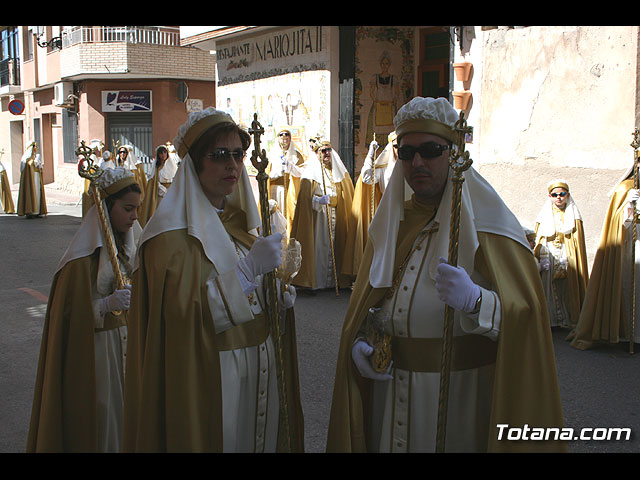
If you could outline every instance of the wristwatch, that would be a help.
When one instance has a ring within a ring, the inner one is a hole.
[[[475,304],[474,309],[470,312],[468,313],[473,314],[478,314],[481,307],[482,299],[482,292],[480,292],[480,295],[477,300]]]

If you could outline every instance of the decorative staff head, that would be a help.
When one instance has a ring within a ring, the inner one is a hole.
[[[260,138],[264,133],[264,129],[257,119],[257,113],[254,113],[254,118],[252,122],[251,127],[248,131],[249,134],[253,136],[254,149],[253,150],[250,159],[254,167],[258,170],[260,174],[264,172],[269,162],[265,150],[260,148]],[[259,157],[261,161],[257,161]]]
[[[633,134],[633,140],[631,144],[632,148],[637,151],[640,147],[640,132],[638,128],[636,127]]]
[[[466,120],[464,117],[464,112],[461,111],[459,119],[454,125],[453,129],[456,134],[457,138],[455,142],[455,147],[450,150],[449,162],[450,166],[454,172],[454,176],[459,177],[471,166],[472,162],[470,155],[465,146],[466,142],[466,136],[472,133],[472,128],[467,126]]]
[[[78,164],[78,172],[81,177],[88,179],[93,183],[103,172],[95,163],[91,156],[92,152],[93,152],[91,147],[87,146],[83,139],[80,146],[76,150],[76,156],[80,157]]]

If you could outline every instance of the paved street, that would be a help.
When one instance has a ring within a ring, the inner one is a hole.
[[[80,209],[72,198],[57,197],[52,193],[48,198],[49,215],[45,218],[28,220],[22,217],[0,214],[0,348],[0,453],[24,451],[26,440],[47,295],[56,265],[80,223]],[[576,432],[583,428],[599,429],[612,427],[631,428],[632,441],[574,441],[569,443],[570,452],[640,452],[640,442],[637,435],[640,430],[640,346],[636,346],[637,355],[629,356],[626,345],[609,347],[583,352],[573,349],[564,341],[565,331],[554,331],[553,335],[566,425]],[[296,310],[298,345],[303,407],[305,416],[305,443],[307,452],[317,453],[324,451],[338,342],[344,313],[347,307],[350,292],[343,290],[337,298],[334,291],[323,291],[314,296],[298,295]]]

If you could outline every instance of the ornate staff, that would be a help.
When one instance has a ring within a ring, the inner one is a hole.
[[[291,452],[291,437],[288,417],[287,394],[284,365],[284,357],[282,341],[282,332],[277,298],[276,278],[273,271],[264,275],[264,282],[268,301],[266,307],[275,346],[277,359],[277,374],[280,402],[280,417],[284,431],[287,451]],[[254,113],[254,118],[249,132],[253,137],[254,149],[251,155],[251,162],[258,172],[256,177],[259,189],[259,200],[262,223],[262,233],[264,237],[271,235],[270,211],[268,199],[267,183],[268,177],[266,170],[269,162],[265,150],[260,148],[260,136],[264,134],[264,130],[257,118],[257,113]]]
[[[636,273],[635,258],[637,235],[637,218],[636,205],[634,201],[632,220],[632,243],[631,247],[632,269],[632,295],[631,310],[630,333],[629,350],[630,354],[634,354],[635,325],[636,309]],[[640,146],[640,141],[639,139],[640,133],[637,127],[633,135],[634,138],[631,145],[634,149],[633,182],[634,187],[633,188],[637,190],[639,187],[638,164],[638,149]]]
[[[331,208],[328,203],[325,207],[327,218],[329,236],[330,244],[330,250],[332,261],[336,294],[336,296],[339,296],[339,287],[337,274],[335,257],[333,236],[332,223]],[[325,171],[325,167],[322,160],[320,160],[321,167],[322,171],[323,193],[325,196],[326,194]]]
[[[101,195],[96,180],[102,175],[103,171],[93,161],[90,156],[92,152],[91,148],[87,146],[83,140],[80,147],[76,151],[77,156],[82,157],[78,164],[78,172],[81,177],[90,180],[89,192],[90,190],[99,216],[102,231],[110,261],[116,282],[117,289],[125,289],[125,278],[120,269],[116,251],[112,232],[101,201]],[[111,312],[115,315],[121,315],[121,311]]]
[[[375,163],[375,154],[377,150],[377,146],[374,150],[374,158],[372,159],[373,175],[372,185],[371,198],[371,220],[373,219],[375,212],[375,203],[376,179],[375,172],[376,168]],[[375,131],[373,134],[373,140],[375,143],[376,136]]]
[[[449,164],[454,173],[452,177],[453,187],[449,239],[448,264],[456,266],[458,259],[458,246],[462,185],[464,181],[463,173],[471,166],[472,161],[469,157],[469,152],[465,151],[465,135],[471,132],[464,117],[464,112],[460,112],[460,117],[454,126],[457,136],[456,149],[450,149]],[[442,348],[437,430],[436,439],[436,452],[440,453],[444,452],[446,432],[449,383],[453,334],[454,309],[446,304]]]

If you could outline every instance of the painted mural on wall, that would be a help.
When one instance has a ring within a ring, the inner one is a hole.
[[[329,72],[321,70],[283,74],[279,76],[226,85],[217,89],[217,108],[228,112],[240,124],[246,128],[250,128],[254,113],[258,113],[258,119],[266,131],[261,140],[267,152],[277,147],[277,134],[280,129],[287,128],[291,131],[293,141],[306,157],[309,153],[309,138],[320,135],[325,139],[328,135],[329,122],[327,118],[329,98]],[[253,167],[247,164],[248,172],[252,173]]]
[[[374,136],[381,152],[387,142],[387,135],[393,131],[393,119],[398,109],[412,97],[414,92],[413,71],[413,44],[414,28],[362,26],[356,30],[356,62],[354,135],[356,172],[360,169]]]

